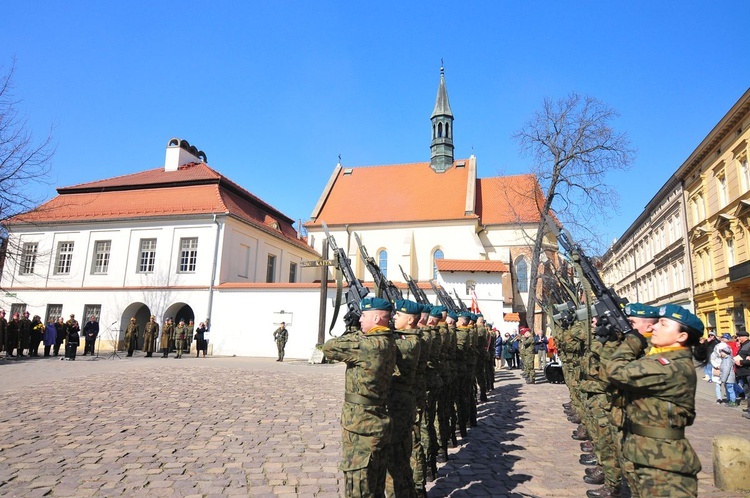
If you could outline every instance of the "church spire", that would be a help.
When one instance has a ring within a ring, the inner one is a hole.
[[[441,73],[438,91],[434,109],[431,116],[432,130],[431,153],[431,159],[430,164],[432,169],[437,172],[444,172],[453,165],[454,157],[453,132],[453,115],[451,111],[445,81],[444,72],[444,68],[441,61]]]

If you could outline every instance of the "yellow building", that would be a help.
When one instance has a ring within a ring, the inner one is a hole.
[[[727,113],[681,166],[676,175],[683,180],[690,253],[693,274],[695,310],[706,325],[707,331],[735,334],[738,330],[742,330],[750,317],[747,309],[750,304],[750,165],[748,161],[748,143],[750,139],[750,88]]]

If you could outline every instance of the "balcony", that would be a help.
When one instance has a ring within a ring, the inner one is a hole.
[[[750,260],[742,263],[735,265],[729,268],[729,282],[733,283],[750,277]]]

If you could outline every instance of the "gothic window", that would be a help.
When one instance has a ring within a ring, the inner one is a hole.
[[[441,138],[443,135],[443,127],[442,123],[438,123],[438,138]]]
[[[525,260],[522,256],[516,263],[517,286],[518,292],[524,293],[528,292],[528,265]]]
[[[386,250],[381,250],[378,254],[378,265],[384,277],[387,278],[387,257],[388,255]]]
[[[434,124],[433,123],[432,129],[433,127],[433,139],[436,138],[437,134],[436,136],[436,128]]]
[[[450,123],[446,123],[446,138],[451,138],[450,129]]]
[[[437,261],[438,259],[442,259],[444,258],[444,254],[442,250],[438,249],[434,251],[433,258],[433,278],[437,278],[437,274],[438,270],[437,265]]]

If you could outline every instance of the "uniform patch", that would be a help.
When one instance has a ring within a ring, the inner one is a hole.
[[[661,357],[660,358],[656,358],[657,361],[663,365],[667,365],[670,363],[668,359]]]

